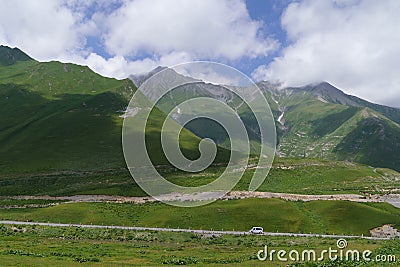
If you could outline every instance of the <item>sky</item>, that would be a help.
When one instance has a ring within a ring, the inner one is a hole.
[[[56,60],[90,66],[92,70],[105,76],[119,79],[126,78],[131,74],[147,72],[158,66],[171,66],[189,61],[208,60],[226,64],[238,69],[256,81],[267,80],[278,82],[285,86],[301,86],[322,81],[327,81],[345,92],[373,102],[400,108],[400,0],[297,0],[137,0],[0,0],[0,44],[20,48],[34,58],[41,61]]]

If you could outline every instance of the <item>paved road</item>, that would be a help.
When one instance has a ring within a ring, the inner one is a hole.
[[[164,228],[144,227],[120,226],[113,225],[109,226],[105,225],[92,225],[76,224],[54,223],[33,222],[13,221],[0,221],[0,224],[7,225],[36,225],[40,226],[61,227],[71,227],[90,228],[113,229],[131,230],[138,231],[154,231],[177,232],[186,232],[202,234],[215,235],[250,235],[250,232],[236,231],[222,231],[191,229]],[[265,232],[264,231],[263,235],[268,236],[277,236],[300,237],[312,237],[333,238],[338,239],[342,238],[347,239],[358,238],[374,240],[387,240],[390,238],[380,238],[365,236],[336,235],[316,234],[285,233]]]

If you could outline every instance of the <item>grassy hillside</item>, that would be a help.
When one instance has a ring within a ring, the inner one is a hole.
[[[373,104],[355,97],[350,97],[327,83],[299,88],[290,88],[278,90],[268,83],[260,83],[261,87],[267,96],[276,119],[281,116],[281,121],[277,122],[279,143],[278,150],[280,156],[291,157],[308,157],[347,160],[358,162],[378,167],[385,167],[400,170],[400,151],[399,146],[400,126],[396,121],[396,117],[400,110]],[[395,120],[391,120],[386,115]]]
[[[274,164],[267,178],[257,191],[309,194],[334,194],[343,193],[372,194],[381,194],[393,191],[400,187],[400,174],[389,169],[376,169],[352,163],[313,159],[286,159],[278,158]],[[146,195],[135,183],[125,168],[103,170],[51,172],[39,174],[11,174],[9,178],[0,180],[0,195],[6,196],[11,195],[64,195],[87,194],[98,194],[132,196],[142,196]],[[197,186],[209,183],[215,179],[224,171],[224,167],[214,166],[203,172],[190,174],[177,171],[173,168],[167,167],[158,168],[160,172],[169,180],[177,184],[185,186]],[[253,173],[254,169],[248,169],[234,190],[247,190]]]
[[[0,177],[6,178],[18,174],[46,174],[51,173],[55,175],[70,172],[92,171],[96,172],[113,169],[117,170],[126,166],[122,153],[121,138],[122,124],[123,120],[121,116],[136,88],[130,80],[118,80],[103,77],[91,71],[88,67],[56,62],[41,63],[20,55],[21,51],[2,47],[0,51],[0,56],[4,54],[11,55],[16,59],[0,66]],[[167,160],[163,157],[159,157],[161,148],[158,140],[164,115],[155,109],[150,119],[146,133],[150,144],[149,149],[155,164],[165,164]],[[197,145],[200,139],[188,131],[184,129],[181,133],[182,148],[185,154],[194,158],[198,156]]]
[[[152,227],[163,227],[201,229],[230,230],[248,231],[253,225],[262,226],[264,230],[270,232],[319,233],[361,235],[369,235],[369,229],[386,224],[400,225],[400,210],[388,204],[378,203],[366,204],[344,201],[289,202],[278,199],[242,199],[238,200],[218,201],[209,205],[187,209],[159,203],[135,204],[89,203],[82,203],[60,204],[54,207],[0,210],[0,219],[7,220],[34,221],[72,223],[116,225],[128,225]]]
[[[0,66],[0,153],[2,168],[1,173],[14,173],[87,169],[100,168],[123,167],[123,161],[120,142],[120,133],[121,121],[118,117],[126,105],[128,96],[134,92],[135,86],[128,80],[121,81],[105,78],[96,74],[86,67],[56,62],[40,63],[33,60],[16,62],[7,66]]]
[[[274,163],[268,177],[260,187],[258,191],[310,194],[341,193],[382,193],[386,190],[394,190],[400,187],[400,173],[387,169],[374,169],[366,166],[343,162],[328,161],[305,159],[280,159]],[[12,173],[0,180],[0,195],[64,195],[87,194],[98,194],[132,196],[145,196],[144,192],[136,185],[129,173],[125,168],[111,169],[81,171],[65,171],[27,174]],[[203,172],[190,174],[182,172],[178,172],[173,168],[165,166],[158,169],[167,179],[184,186],[197,186],[206,184],[214,180],[226,169],[221,166],[214,166]],[[254,169],[248,169],[234,190],[247,190],[253,173]]]
[[[358,123],[356,128],[351,131],[337,146],[334,151],[338,154],[340,159],[351,159],[358,162],[368,163],[374,166],[382,166],[399,170],[400,166],[400,127],[396,124],[381,118],[372,116],[364,119]]]
[[[386,169],[375,169],[362,165],[347,162],[333,161],[314,159],[280,159],[278,158],[272,168],[269,175],[258,191],[284,192],[306,194],[326,194],[349,193],[365,194],[374,193],[382,194],[386,190],[391,190],[400,187],[400,174],[394,171]],[[239,183],[238,188],[244,190],[246,186],[240,186],[244,184]],[[242,181],[246,181],[246,175]]]
[[[8,61],[0,66],[0,195],[25,194],[50,194],[55,195],[70,194],[100,194],[143,195],[126,170],[121,145],[122,114],[136,88],[130,80],[117,80],[103,77],[93,72],[87,67],[57,62],[41,63],[33,60],[21,51],[2,47],[0,53]],[[359,161],[367,164],[398,168],[398,125],[374,110],[323,102],[308,92],[294,93],[290,90],[279,93],[269,90],[266,95],[275,117],[284,111],[283,124],[278,128],[280,135],[279,149],[281,154],[292,157],[305,156]],[[309,159],[303,160],[278,160],[270,175],[259,190],[266,191],[320,194],[327,192],[379,192],[383,189],[390,189],[398,186],[395,178],[391,178],[391,184],[384,183],[386,177],[365,166],[336,162]],[[155,164],[165,164],[166,160],[160,148],[160,131],[165,115],[154,109],[146,131],[150,153]],[[214,179],[224,170],[220,167],[214,167],[204,173],[192,174],[179,173],[173,168],[163,166],[161,170],[170,180],[183,185],[196,185],[208,183]],[[197,147],[200,139],[185,129],[181,133],[181,151],[190,158],[197,158],[199,154]],[[252,170],[248,170],[236,189],[247,190]],[[251,130],[253,118],[246,115],[246,108],[242,107],[241,114]],[[211,128],[218,137],[226,133],[208,123],[205,130],[209,133]],[[225,162],[230,151],[219,149],[218,162]],[[251,135],[252,145],[257,148],[257,135],[254,131]],[[372,120],[371,132],[366,132],[367,126],[364,122]],[[235,97],[231,96],[233,105],[240,106]],[[193,129],[202,125],[197,123]]]

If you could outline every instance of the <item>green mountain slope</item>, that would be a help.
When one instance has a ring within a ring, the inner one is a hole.
[[[260,82],[258,85],[267,99],[276,122],[278,139],[278,155],[285,157],[308,157],[347,160],[354,161],[379,167],[386,167],[400,170],[400,150],[397,149],[399,144],[397,134],[400,130],[400,109],[374,104],[356,97],[348,95],[326,82],[296,88],[292,87],[282,89],[275,85],[267,82]],[[203,96],[215,98],[224,102],[232,108],[237,111],[245,125],[250,139],[252,152],[258,153],[260,140],[254,116],[236,95],[221,86],[198,82],[174,90],[168,97],[169,104],[174,105],[194,96]],[[229,139],[223,128],[216,123],[206,119],[197,119],[184,126],[198,136],[211,138],[217,143],[224,147],[229,148]],[[150,76],[166,68],[159,67],[147,75],[131,76],[134,81],[140,84]],[[163,75],[168,79],[182,80],[188,78],[169,69]],[[378,131],[367,131],[368,134],[360,135],[367,127],[377,127]],[[380,121],[372,126],[368,126],[371,118]],[[185,116],[180,114],[174,114],[177,120]],[[246,88],[242,88],[245,93]]]
[[[135,194],[144,194],[134,184],[127,171],[122,152],[121,139],[122,115],[136,87],[130,80],[119,80],[102,77],[84,66],[54,62],[41,63],[32,59],[19,50],[6,47],[0,47],[1,60],[0,71],[0,194],[33,194],[37,193],[62,194],[87,193],[118,194],[130,195]],[[344,102],[338,103],[331,94],[329,99],[326,94],[322,96],[310,90],[291,88],[279,91],[265,83],[261,86],[269,102],[278,127],[279,149],[280,155],[290,157],[303,156],[356,161],[376,166],[388,167],[399,170],[399,125],[385,116],[376,109]],[[160,151],[160,130],[165,114],[155,109],[150,119],[146,138],[149,140],[149,151],[155,164],[165,164],[167,161]],[[212,85],[199,84],[205,95],[212,93],[218,95],[220,99],[229,100],[233,107],[237,106],[249,132],[253,148],[257,149],[257,132],[253,130],[253,118],[247,115],[245,107],[241,107],[235,96],[227,95]],[[187,157],[194,158],[199,157],[198,144],[200,138],[184,128],[181,132],[181,150]],[[225,132],[212,125],[197,122],[191,125],[191,130],[198,135],[214,133],[216,138],[224,137]],[[193,183],[188,177],[171,169],[165,171],[174,179],[182,180],[181,185]],[[214,169],[210,173],[198,174],[207,182],[222,170]],[[224,162],[229,154],[227,150],[219,149],[217,162]],[[179,91],[171,94],[172,99],[181,101]],[[365,176],[375,175],[371,168]],[[193,88],[184,88],[185,95]],[[273,189],[265,185],[264,191]],[[346,176],[360,178],[364,176]],[[322,171],[321,177],[326,176]]]
[[[309,157],[333,159],[348,160],[381,167],[386,167],[400,170],[400,152],[399,148],[400,126],[397,121],[400,117],[400,109],[377,105],[344,93],[336,88],[326,83],[297,88],[278,89],[271,84],[265,82],[258,84],[268,97],[275,117],[277,121],[279,142],[278,154],[287,157]]]
[[[8,63],[0,66],[0,176],[6,177],[14,173],[38,173],[68,171],[100,170],[125,168],[125,163],[122,152],[121,139],[122,115],[136,87],[129,79],[119,80],[102,77],[92,71],[87,67],[57,62],[42,63],[31,59],[19,50],[6,47],[0,47],[0,55],[5,56],[0,60]],[[147,137],[152,145],[148,148],[156,164],[166,164],[166,159],[159,156],[160,144],[156,141],[159,137],[163,115],[159,111],[155,110],[150,120],[150,128]],[[197,145],[200,139],[188,131],[184,129],[181,133],[183,145],[183,152],[190,157],[198,157]]]
[[[399,125],[393,123],[383,118],[376,116],[368,116],[360,120],[356,127],[335,147],[334,151],[338,156],[339,159],[348,159],[359,162],[367,163],[374,166],[383,166],[399,170],[400,158],[399,152],[400,150],[400,129]]]
[[[11,65],[19,61],[30,61],[33,59],[27,55],[23,52],[17,48],[12,48],[5,46],[1,45],[0,48],[0,65],[5,65],[3,66]]]
[[[305,91],[309,92],[314,95],[318,97],[322,100],[324,100],[330,103],[335,103],[355,107],[367,107],[380,113],[390,119],[400,124],[400,109],[381,105],[373,103],[367,101],[352,95],[348,95],[343,92],[330,84],[326,82],[323,82],[318,84],[306,86],[301,88],[296,88],[296,90]]]
[[[123,110],[127,103],[126,96],[130,95],[135,89],[134,85],[128,80],[122,81],[104,78],[94,73],[86,67],[56,62],[40,63],[33,60],[16,62],[12,65],[0,66],[0,155],[3,172],[53,171],[66,170],[120,167],[124,166],[120,145],[120,130],[121,122],[118,118],[117,112]]]

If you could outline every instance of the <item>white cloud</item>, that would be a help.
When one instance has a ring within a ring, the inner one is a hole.
[[[252,84],[249,78],[239,71],[229,66],[223,64],[206,62],[202,61],[198,61],[193,64],[182,64],[178,65],[173,68],[176,72],[182,75],[192,77],[192,78],[201,80],[207,83],[227,85],[230,86],[248,86],[252,85]]]
[[[291,44],[282,50],[282,55],[276,58],[268,66],[261,66],[253,72],[253,79],[281,80],[288,86],[297,86],[324,80],[329,82],[343,89],[348,93],[355,94],[370,100],[394,106],[400,106],[400,45],[400,1],[394,0],[377,1],[371,0],[351,1],[316,1],[306,0],[299,3],[291,3],[282,16],[282,25],[288,35]]]
[[[278,46],[277,41],[261,36],[262,22],[251,19],[243,0],[168,0],[100,0],[29,0],[0,0],[2,15],[0,19],[0,43],[11,46],[17,46],[38,60],[57,60],[87,65],[100,74],[111,77],[123,78],[133,73],[148,71],[159,65],[169,66],[192,60],[216,60],[227,62],[266,55]],[[105,48],[111,57],[96,49]],[[93,42],[97,43],[95,47],[89,47]]]
[[[91,53],[86,59],[75,60],[78,62],[76,63],[84,64],[88,65],[92,70],[105,76],[120,79],[127,78],[130,74],[144,73],[149,71],[159,66],[172,66],[183,62],[187,62],[192,60],[187,54],[183,53],[173,53],[167,54],[159,58],[155,59],[147,58],[131,61],[126,60],[123,56],[115,56],[111,58],[107,59],[104,58],[95,53]]]
[[[77,23],[79,18],[74,15],[72,11],[62,5],[62,1],[52,0],[31,1],[17,0],[10,1],[4,0],[0,0],[1,11],[0,22],[0,43],[12,46],[16,46],[28,52],[39,60],[51,60],[68,53],[72,54],[82,49],[84,45],[85,41],[78,32],[82,29]]]
[[[243,1],[235,0],[193,0],[189,1],[183,0],[136,0],[127,2],[119,9],[107,18],[108,29],[105,40],[106,47],[111,54],[118,55],[136,55],[141,53],[154,54],[158,56],[175,52],[184,52],[197,59],[223,59],[234,60],[243,57],[254,57],[267,54],[278,46],[275,41],[263,38],[259,33],[261,22],[251,20]]]

